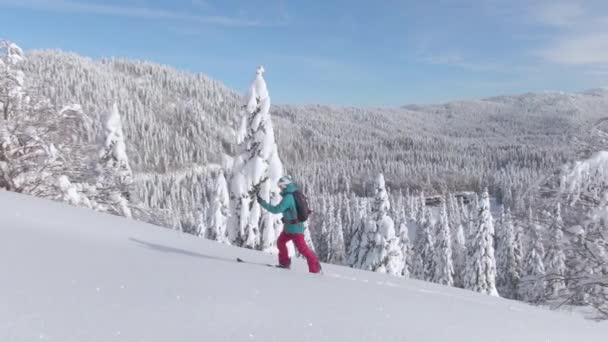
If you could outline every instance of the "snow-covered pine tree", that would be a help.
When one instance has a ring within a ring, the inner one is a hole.
[[[352,267],[357,267],[358,264],[360,264],[359,256],[359,252],[362,245],[363,235],[365,231],[365,223],[367,220],[368,211],[367,213],[367,198],[360,198],[356,204],[357,211],[354,217],[354,226],[352,230],[353,231],[351,240],[349,244],[348,255],[348,265]]]
[[[546,293],[545,267],[543,262],[544,256],[544,248],[542,242],[540,227],[535,221],[531,208],[529,208],[529,231],[530,246],[524,262],[523,276],[519,288],[520,295],[523,300],[533,303],[538,303],[545,299]]]
[[[66,120],[63,115],[50,106],[47,100],[25,87],[25,77],[21,66],[25,60],[22,50],[15,44],[5,41],[0,41],[0,107],[2,114],[0,121],[0,187],[10,191],[25,193],[37,196],[62,200],[66,199],[69,192],[73,194],[74,187],[65,174],[71,174],[83,165],[70,165],[66,160],[71,161],[71,156],[62,155],[56,144],[61,144],[67,151],[79,145],[80,141],[72,141],[73,126],[71,120]],[[78,202],[86,206],[91,203],[87,199],[75,198],[69,202]],[[75,160],[81,161],[82,157]]]
[[[417,222],[417,233],[414,247],[413,276],[414,277],[421,280],[430,281],[434,278],[435,265],[434,264],[434,247],[435,245],[433,233],[435,230],[435,224],[433,220],[431,211],[424,203],[424,196],[421,196],[421,202],[419,210],[419,216]]]
[[[126,146],[122,126],[122,121],[116,101],[113,105],[112,110],[106,121],[105,128],[106,137],[104,147],[100,153],[100,158],[103,163],[117,175],[119,181],[122,183],[128,184],[132,182],[132,172],[126,150]]]
[[[474,291],[494,296],[499,296],[496,287],[496,262],[494,252],[493,219],[490,210],[490,201],[488,191],[489,190],[485,189],[479,202],[479,208],[476,229],[472,232],[473,234],[467,245],[467,262],[465,271],[464,282],[465,288]]]
[[[547,277],[547,294],[553,298],[557,298],[561,290],[565,289],[566,263],[566,259],[563,242],[563,231],[564,223],[561,214],[561,205],[558,201],[552,215],[552,221],[548,229],[548,243],[544,261],[545,269]]]
[[[327,262],[340,265],[344,263],[345,259],[345,250],[342,223],[342,219],[338,212],[335,211],[334,206],[334,201],[330,200],[327,219],[327,226],[328,253]]]
[[[451,235],[451,231],[449,223],[447,208],[445,199],[442,199],[440,210],[440,214],[435,241],[434,262],[435,270],[433,276],[433,281],[440,284],[451,286],[453,286],[454,282],[453,273],[454,275],[454,269],[452,256]]]
[[[397,201],[396,207],[397,223],[398,228],[397,236],[399,240],[399,245],[401,249],[401,253],[404,259],[403,264],[403,268],[401,275],[405,277],[410,277],[412,262],[412,254],[413,254],[411,242],[409,236],[409,231],[408,227],[409,219],[409,215],[406,209],[406,202],[409,207],[409,189],[407,197],[400,196],[401,200]]]
[[[350,194],[348,193],[344,193],[339,196],[339,214],[341,221],[343,229],[343,238],[344,242],[345,254],[346,256],[346,251],[347,243],[351,237],[351,232],[350,230],[352,226],[353,217],[352,215],[353,213],[351,209]]]
[[[255,199],[256,195],[269,202],[275,204],[281,201],[277,184],[278,180],[283,174],[283,168],[275,140],[273,126],[269,112],[270,106],[270,99],[265,80],[263,79],[264,68],[260,66],[256,71],[256,76],[249,89],[247,100],[242,116],[241,125],[237,135],[238,155],[234,159],[230,182],[231,214],[228,227],[230,241],[236,245],[248,248],[253,248],[270,251],[275,250],[276,236],[282,226],[279,216],[263,212]]]
[[[466,243],[463,216],[465,215],[462,211],[464,206],[459,204],[457,200],[456,205],[456,217],[453,222],[457,222],[452,234],[452,246],[454,265],[454,286],[462,288],[464,287],[464,277],[466,262]],[[462,197],[458,200],[462,202]]]
[[[390,203],[388,194],[386,188],[384,176],[381,174],[376,178],[375,185],[375,194],[370,217],[366,224],[361,246],[359,250],[359,261],[358,268],[392,274],[393,275],[401,275],[404,265],[404,260],[399,243],[399,239],[396,237],[393,220],[388,215],[390,208]]]
[[[568,209],[564,217],[568,219],[566,231],[569,239],[568,252],[567,285],[570,303],[577,304],[592,305],[603,318],[608,318],[608,182],[608,145],[606,139],[605,121],[601,120],[590,136],[590,142],[588,147],[592,150],[601,150],[592,155],[587,159],[574,163],[571,167],[565,168],[560,177],[560,200],[564,201]]]
[[[25,85],[25,77],[20,65],[25,59],[22,49],[15,44],[4,40],[0,40],[0,111],[4,120],[9,120],[12,112],[19,111],[24,94],[23,89]]]
[[[345,219],[343,223],[344,225],[344,234],[346,257],[346,261],[350,266],[350,244],[356,231],[359,224],[359,220],[357,217],[358,205],[358,198],[354,192],[349,194],[344,194],[345,208]]]
[[[227,224],[229,212],[229,194],[227,184],[223,170],[218,170],[214,178],[215,180],[215,186],[212,195],[212,199],[207,216],[208,222],[206,226],[205,238],[213,240],[220,242],[229,244],[226,228],[227,228]]]
[[[315,221],[314,226],[316,230],[316,237],[317,255],[320,261],[327,262],[331,252],[330,229],[330,225],[333,220],[333,202],[331,197],[326,195],[320,196],[320,210],[317,210],[317,215],[314,216]]]
[[[110,207],[110,211],[126,217],[132,217],[132,215],[128,200],[130,197],[130,187],[133,182],[133,176],[126,150],[125,140],[122,127],[122,122],[117,103],[115,102],[105,124],[105,132],[106,136],[103,149],[99,152],[98,177],[98,187],[109,193],[108,200],[105,204]]]
[[[518,288],[522,273],[522,266],[521,243],[517,240],[521,237],[515,231],[510,210],[508,207],[505,213],[503,206],[501,212],[500,226],[497,230],[497,249],[496,253],[497,271],[497,287],[499,292],[502,297],[513,299],[518,299]]]
[[[209,207],[207,206],[201,206],[198,210],[197,208],[196,217],[196,235],[203,238],[206,236],[208,228],[207,228],[209,221],[208,223],[209,220],[207,216],[209,211]]]
[[[409,218],[410,220],[415,221],[418,216],[418,214],[419,206],[417,205],[419,202],[418,197],[414,195],[410,195],[408,198]]]
[[[403,266],[402,276],[409,278],[411,274],[413,258],[413,252],[411,242],[409,236],[409,232],[407,224],[405,222],[401,222],[399,229],[399,240],[400,240],[399,244],[401,248],[402,254],[404,258],[404,268]]]

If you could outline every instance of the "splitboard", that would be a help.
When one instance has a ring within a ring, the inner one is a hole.
[[[264,265],[264,266],[277,268],[284,269],[289,269],[281,265],[266,264],[262,263],[252,262],[246,261],[242,259],[237,257],[236,260],[237,262],[242,263],[247,263],[259,265]]]

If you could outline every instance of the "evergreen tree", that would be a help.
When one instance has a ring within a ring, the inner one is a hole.
[[[366,223],[361,246],[359,250],[359,261],[358,268],[366,270],[377,271],[397,275],[401,275],[403,268],[404,259],[399,246],[394,227],[394,222],[388,215],[390,208],[390,201],[386,190],[384,177],[381,173],[377,178],[375,184],[375,195],[372,207],[370,218]]]
[[[494,254],[493,219],[490,210],[490,203],[488,191],[485,189],[479,202],[479,209],[477,223],[477,227],[468,243],[467,250],[468,254],[464,280],[465,288],[474,291],[494,296],[499,296],[496,287],[496,262]]]
[[[419,219],[417,224],[418,228],[414,250],[415,255],[413,269],[413,276],[418,279],[422,280],[431,281],[434,277],[435,266],[434,263],[434,242],[433,233],[435,229],[430,209],[422,202],[420,208],[420,213],[424,215],[424,219]]]
[[[512,299],[518,299],[518,288],[522,273],[522,260],[520,235],[516,234],[511,215],[510,208],[505,212],[503,206],[501,216],[500,225],[498,230],[496,258],[497,260],[497,285],[500,296]]]
[[[255,199],[256,195],[269,202],[275,204],[280,201],[279,190],[277,184],[278,180],[283,174],[283,167],[280,159],[275,141],[273,126],[270,116],[270,99],[265,81],[263,77],[264,68],[260,66],[256,72],[256,76],[250,87],[244,112],[241,119],[241,125],[237,135],[238,154],[233,163],[230,192],[231,196],[231,218],[228,228],[230,241],[236,245],[248,248],[255,248],[263,250],[273,250],[277,233],[281,230],[282,224],[279,217],[262,210]]]
[[[521,298],[526,301],[534,303],[538,303],[544,299],[546,294],[546,281],[544,278],[546,274],[543,260],[544,258],[544,249],[542,242],[541,234],[539,225],[534,222],[534,218],[532,214],[532,210],[530,207],[529,222],[530,246],[524,262],[524,270],[522,280],[519,288]]]
[[[342,228],[342,222],[341,218],[338,214],[334,209],[333,202],[335,201],[330,201],[330,205],[328,209],[328,215],[327,226],[328,253],[327,262],[334,264],[343,264],[345,260],[345,250],[343,233]]]
[[[348,264],[352,267],[357,267],[358,264],[360,264],[359,253],[362,245],[363,237],[365,230],[365,223],[367,220],[367,199],[362,198],[357,205],[357,211],[355,217],[355,224],[350,244],[349,243],[348,260]]]
[[[213,240],[223,243],[229,243],[227,233],[227,224],[229,212],[229,194],[226,180],[224,175],[223,170],[219,170],[215,178],[215,187],[212,196],[213,196],[208,215],[206,215],[209,221],[206,226],[205,238]]]
[[[126,150],[125,140],[122,125],[122,120],[118,108],[118,104],[115,102],[105,124],[105,141],[103,149],[99,152],[98,177],[97,182],[104,188],[108,189],[112,188],[116,190],[111,192],[110,197],[111,201],[107,204],[114,209],[115,212],[126,217],[132,217],[131,209],[129,208],[128,201],[130,197],[130,188],[133,182],[133,176]]]
[[[400,225],[399,234],[399,241],[400,239],[399,246],[400,244],[402,254],[404,258],[404,263],[403,270],[401,275],[408,278],[410,277],[412,266],[412,261],[413,253],[411,244],[409,236],[409,231],[406,223],[403,220]]]
[[[451,232],[445,200],[442,200],[440,212],[439,223],[437,229],[434,258],[434,262],[435,270],[433,276],[433,281],[445,285],[452,286],[454,283],[453,275],[454,273],[454,269],[452,257],[451,236]]]
[[[565,289],[565,283],[564,278],[566,275],[566,258],[563,243],[563,225],[564,225],[561,214],[561,206],[558,201],[555,208],[552,216],[553,220],[548,229],[548,246],[544,262],[546,273],[548,277],[548,294],[554,298],[558,296],[561,290]]]

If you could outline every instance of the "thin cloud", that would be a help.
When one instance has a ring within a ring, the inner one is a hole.
[[[267,60],[277,62],[294,64],[296,67],[318,73],[322,77],[335,77],[336,75],[340,75],[340,77],[356,80],[367,79],[373,79],[377,75],[362,65],[357,65],[342,61],[316,55],[301,55],[281,53],[268,53],[263,57]]]
[[[463,69],[476,72],[499,71],[505,70],[501,65],[489,63],[479,63],[466,61],[464,57],[457,53],[444,53],[446,54],[441,54],[429,56],[418,59],[419,62],[427,64],[437,65],[441,65]]]
[[[541,56],[547,60],[559,64],[582,65],[599,65],[608,64],[608,32],[603,33],[579,35],[572,37],[561,37],[551,46],[540,52]]]
[[[585,15],[585,11],[582,5],[576,2],[553,2],[551,3],[541,4],[533,12],[537,21],[543,25],[561,28],[565,28],[574,26]]]
[[[608,15],[604,14],[608,11],[608,6],[602,3],[564,2],[553,2],[536,7],[534,18],[538,24],[550,30],[554,30],[553,35],[548,44],[534,53],[547,61],[556,64],[571,65],[608,65]]]
[[[89,3],[67,0],[0,0],[0,6],[47,11],[96,14],[101,15],[131,17],[151,19],[184,20],[206,24],[210,24],[235,27],[246,27],[261,26],[264,24],[257,20],[237,17],[197,15],[157,8],[107,4],[99,3]]]

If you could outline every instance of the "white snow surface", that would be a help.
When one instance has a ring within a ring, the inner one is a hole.
[[[537,342],[607,341],[608,324],[588,321],[576,314],[550,311],[521,303],[424,282],[324,264],[324,275],[309,275],[302,259],[295,260],[290,271],[263,266],[276,261],[272,255],[225,245],[139,222],[8,192],[0,192],[2,219],[0,226],[0,264],[3,274],[0,284],[0,341],[10,342],[33,341],[126,341],[130,342],[205,341],[357,341],[486,342],[490,341]],[[234,262],[237,256],[263,265]]]

